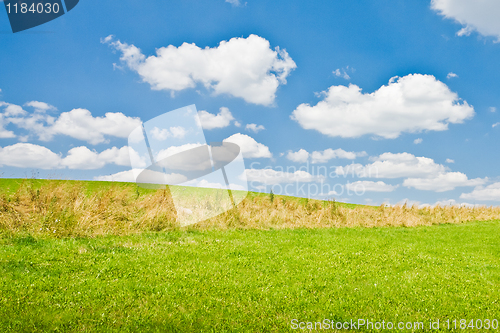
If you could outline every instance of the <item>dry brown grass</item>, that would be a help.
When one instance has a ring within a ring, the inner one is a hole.
[[[360,206],[350,208],[335,202],[292,198],[288,197],[250,194],[238,205],[237,210],[230,210],[218,216],[184,228],[180,227],[176,222],[176,212],[168,190],[158,190],[140,194],[129,187],[123,188],[113,186],[88,193],[83,183],[48,182],[37,190],[28,182],[24,182],[14,194],[0,194],[0,233],[5,235],[26,234],[50,235],[56,237],[71,237],[113,234],[117,235],[153,231],[184,229],[224,229],[237,228],[250,229],[351,227],[414,226],[500,219],[500,207],[436,207],[421,208],[405,206],[381,207]]]

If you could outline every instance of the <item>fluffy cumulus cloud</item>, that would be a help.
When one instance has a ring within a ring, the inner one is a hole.
[[[392,178],[415,177],[431,177],[447,171],[446,167],[436,163],[433,159],[425,157],[417,157],[412,154],[406,153],[383,153],[377,157],[371,158],[374,162],[364,166],[360,164],[352,164],[335,168],[338,175],[354,175],[359,177],[380,178]]]
[[[445,172],[447,173],[442,173],[430,178],[409,178],[404,180],[403,186],[411,188],[415,188],[419,190],[426,190],[438,192],[442,192],[452,190],[457,187],[468,186],[476,186],[481,185],[485,183],[486,179],[482,179],[478,178],[474,179],[470,179],[464,174],[460,172]]]
[[[0,107],[4,107],[3,114],[6,117],[17,116],[21,116],[27,114],[27,113],[21,106],[14,104],[4,102],[0,101]]]
[[[206,111],[202,110],[198,112],[199,118],[203,129],[211,130],[217,128],[223,128],[229,126],[231,122],[234,118],[231,113],[229,109],[225,107],[221,107],[220,112],[216,115],[210,113]]]
[[[18,143],[13,145],[0,148],[0,166],[10,166],[24,168],[54,169],[61,168],[61,156],[53,152],[49,149],[45,147],[28,143]]]
[[[253,124],[247,124],[245,128],[247,130],[251,131],[255,133],[257,133],[262,130],[265,130],[265,127],[263,125],[259,125],[255,124],[251,123]]]
[[[464,193],[460,195],[461,199],[473,200],[484,201],[500,201],[500,182],[496,182],[487,186],[479,186],[475,188],[472,192],[468,193]]]
[[[463,25],[463,28],[456,34],[460,36],[469,35],[472,31],[476,31],[485,36],[491,36],[496,37],[499,42],[500,40],[500,20],[498,19],[500,16],[500,2],[497,0],[480,0],[476,1],[464,0],[431,0],[431,8],[438,12],[441,15],[449,19],[452,19]]]
[[[121,148],[113,147],[99,153],[84,146],[76,147],[69,150],[66,156],[63,159],[62,154],[57,154],[45,147],[29,143],[18,143],[13,145],[4,147],[0,147],[0,166],[8,166],[24,168],[55,169],[69,168],[70,169],[98,169],[103,167],[108,164],[113,164],[123,166],[130,166],[130,154],[134,158],[139,158],[137,153],[132,149],[126,146]],[[145,166],[144,162],[141,166]]]
[[[388,85],[381,87],[373,93],[362,93],[361,88],[352,84],[348,86],[332,86],[324,94],[324,99],[313,106],[306,104],[301,104],[293,111],[291,118],[296,121],[305,129],[313,129],[332,137],[353,138],[368,134],[389,139],[397,138],[403,132],[440,131],[447,130],[449,123],[456,124],[473,117],[475,113],[473,107],[468,105],[466,101],[461,101],[457,94],[453,92],[444,84],[431,75],[411,74],[404,77],[397,77],[391,78]]]
[[[285,50],[278,47],[271,49],[269,41],[256,35],[251,35],[246,38],[233,38],[228,41],[221,41],[219,46],[211,48],[207,47],[202,49],[194,44],[184,43],[178,47],[171,45],[156,49],[156,55],[146,57],[136,46],[123,43],[110,36],[103,39],[102,43],[107,43],[122,53],[121,60],[132,70],[137,72],[145,82],[149,83],[154,90],[165,90],[173,92],[196,87],[197,84],[202,84],[216,95],[226,94],[241,98],[250,103],[265,105],[273,105],[277,89],[280,84],[286,84],[286,78],[295,67],[295,63]]]
[[[203,146],[203,144],[199,143],[189,143],[179,146],[171,146],[165,149],[160,150],[155,156],[155,160],[158,161],[165,159],[170,156],[183,152],[187,151],[191,149]]]
[[[303,170],[299,170],[292,172],[287,172],[278,170],[268,169],[246,169],[246,175],[248,182],[256,182],[268,185],[274,185],[284,183],[300,183],[319,182],[324,180],[324,176],[318,175],[313,175],[308,172]]]
[[[9,130],[8,131],[5,127],[9,122],[4,116],[3,114],[0,114],[0,138],[15,138],[16,136],[13,131]]]
[[[119,149],[117,147],[113,147],[98,154],[95,150],[91,150],[84,146],[76,147],[69,150],[67,156],[61,161],[61,165],[69,168],[70,169],[98,169],[103,167],[108,164],[114,164],[124,166],[130,166],[129,148],[125,146]]]
[[[263,144],[259,143],[249,136],[241,133],[237,133],[222,141],[227,142],[231,142],[237,144],[240,148],[244,157],[247,158],[271,158],[272,156],[271,152],[270,152],[268,147]]]
[[[187,133],[187,130],[184,128],[180,126],[176,126],[172,127],[168,128],[170,129],[164,128],[161,129],[155,126],[150,132],[153,138],[159,141],[163,141],[170,137],[182,139]]]
[[[44,102],[36,101],[30,101],[32,102],[28,102],[24,105],[29,106],[34,108],[36,112],[45,112],[51,110],[58,110],[53,106]]]
[[[94,177],[94,180],[101,181],[107,181],[128,182],[135,182],[136,180],[136,175],[140,174],[143,170],[144,169],[131,169],[133,170],[128,170],[109,175],[105,175],[99,176]]]
[[[376,182],[372,181],[355,181],[357,182],[347,183],[346,188],[351,191],[358,193],[371,192],[391,192],[395,190],[399,185],[393,185],[387,184],[381,181]]]
[[[77,139],[85,141],[93,145],[108,142],[107,136],[126,138],[132,130],[141,124],[141,119],[126,116],[122,113],[106,113],[104,117],[94,117],[89,110],[83,109],[74,109],[68,112],[63,112],[56,118],[46,114],[45,111],[55,109],[54,107],[42,102],[30,102],[25,105],[34,107],[36,112],[29,114],[19,106],[8,104],[4,111],[0,116],[0,125],[10,123],[28,131],[43,141],[51,141],[55,135],[65,135]]]
[[[313,164],[320,163],[325,163],[332,159],[338,158],[343,159],[350,159],[352,160],[359,156],[367,156],[366,152],[348,152],[344,150],[339,148],[334,150],[330,148],[323,151],[315,151],[311,153],[311,161]]]
[[[106,113],[104,117],[93,117],[90,111],[85,109],[75,109],[71,111],[62,113],[54,123],[50,129],[55,134],[62,134],[85,141],[91,144],[97,144],[107,142],[105,135],[123,138],[127,138],[131,131],[141,124],[140,119],[128,117],[121,113]]]
[[[298,150],[300,151],[294,152],[290,151],[288,152],[286,158],[294,162],[304,163],[308,161],[310,153],[303,149]]]
[[[353,164],[345,166],[337,167],[335,171],[337,175],[358,177],[363,178],[407,178],[402,182],[405,187],[438,192],[448,191],[463,186],[477,186],[485,183],[488,179],[469,179],[465,174],[458,172],[450,172],[449,168],[435,162],[433,159],[425,157],[418,157],[408,153],[384,153],[377,157],[372,158],[373,162],[364,166],[360,164]]]

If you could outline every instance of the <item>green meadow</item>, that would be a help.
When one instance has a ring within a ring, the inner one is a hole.
[[[250,228],[246,226],[194,228],[167,227],[159,231],[146,229],[142,232],[79,235],[36,231],[25,227],[0,233],[0,332],[150,332],[270,332],[349,331],[344,328],[335,329],[336,324],[355,323],[356,330],[362,332],[404,331],[409,332],[427,332],[439,319],[439,328],[431,331],[449,331],[448,327],[464,332],[497,331],[500,311],[500,220],[411,226],[331,227],[320,226]],[[270,212],[292,206],[314,215],[316,204],[299,199],[250,194],[251,203],[267,207]],[[21,212],[31,213],[29,203],[15,211],[16,194],[24,203],[20,190],[22,182],[2,179],[2,208],[14,211],[0,213],[22,219]],[[91,181],[82,190],[89,196],[112,185]],[[33,180],[29,187],[42,198],[46,182]],[[128,187],[134,201],[135,186],[130,184],[113,184]],[[29,215],[32,223],[38,223],[37,215]],[[324,206],[320,205],[318,211],[325,214]],[[376,212],[378,208],[372,207],[367,212]],[[376,323],[385,326],[377,330]],[[406,326],[397,330],[399,323]],[[394,330],[387,329],[390,322]]]

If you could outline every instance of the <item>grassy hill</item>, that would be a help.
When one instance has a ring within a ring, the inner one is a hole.
[[[411,226],[493,220],[500,218],[500,208],[433,207],[420,208],[407,206],[381,207],[365,206],[326,201],[250,192],[236,209],[231,209],[217,216],[187,227],[181,227],[177,222],[177,213],[170,195],[169,189],[157,190],[140,188],[132,183],[23,179],[0,179],[0,234],[10,237],[15,235],[41,237],[79,237],[103,235],[124,235],[155,231],[192,230],[328,228],[335,227],[350,227]],[[204,208],[203,198],[215,195],[222,190],[185,187],[181,189],[188,201],[196,191],[201,197],[198,207]]]

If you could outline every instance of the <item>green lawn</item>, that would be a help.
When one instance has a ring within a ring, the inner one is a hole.
[[[447,320],[474,319],[500,319],[500,221],[408,228],[354,228],[275,230],[242,230],[162,233],[77,239],[0,238],[0,332],[72,331],[252,332],[309,331],[291,329],[292,318],[302,322],[317,322],[326,319],[344,322],[360,318],[382,322],[424,322],[427,332],[429,320],[440,320],[442,328]]]

